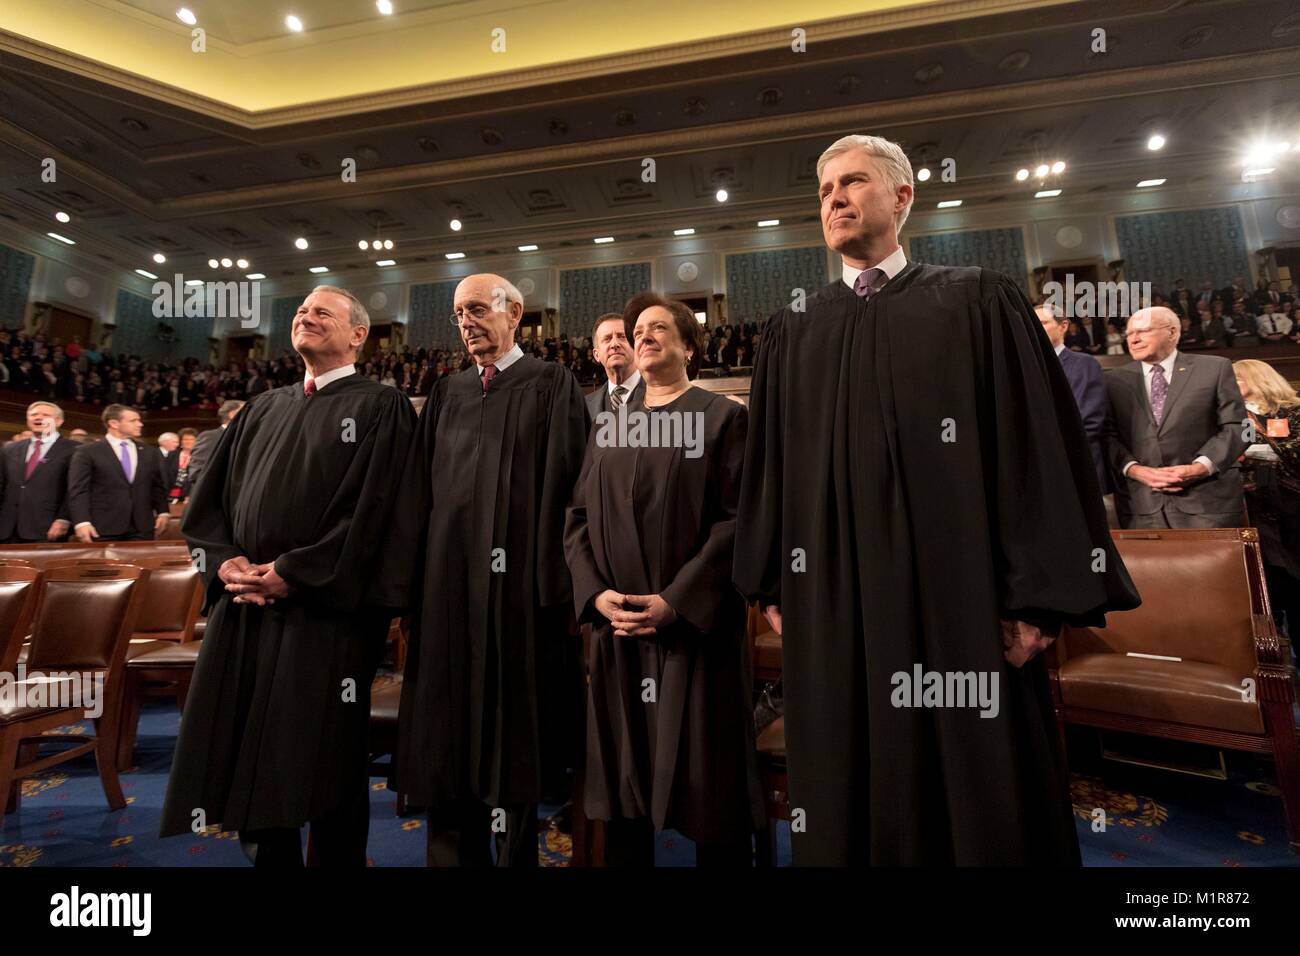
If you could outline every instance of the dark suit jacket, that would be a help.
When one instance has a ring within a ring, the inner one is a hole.
[[[67,504],[67,488],[69,463],[81,445],[61,436],[45,452],[44,459],[36,468],[29,481],[24,479],[27,458],[31,444],[30,440],[12,443],[3,449],[3,498],[0,502],[0,540],[15,538],[24,541],[46,541],[50,525],[57,519],[70,520]]]
[[[1105,429],[1107,403],[1101,366],[1093,356],[1072,351],[1067,348],[1059,356],[1063,370],[1068,380],[1087,435],[1098,478],[1100,493],[1105,494],[1111,490],[1104,461],[1102,442]]]
[[[609,388],[607,380],[601,384],[598,388],[585,396],[589,413],[593,422],[599,413],[613,410],[609,400]],[[638,379],[636,387],[627,398],[628,402],[644,400],[645,386],[645,381],[643,377]]]
[[[136,442],[137,466],[129,484],[112,444],[105,439],[80,447],[72,457],[68,480],[68,507],[74,527],[82,522],[90,521],[100,536],[135,535],[148,539],[154,538],[154,517],[168,510],[161,455],[156,447]]]
[[[1242,494],[1238,460],[1247,446],[1243,436],[1246,413],[1230,361],[1223,357],[1178,352],[1161,425],[1157,427],[1147,398],[1142,363],[1136,361],[1106,373],[1104,380],[1110,407],[1106,438],[1107,457],[1117,494],[1117,509],[1132,514],[1156,514],[1166,502],[1186,514],[1228,514],[1242,511]],[[1187,485],[1182,493],[1166,495],[1120,473],[1129,461],[1152,467],[1189,464],[1202,454],[1209,458],[1217,469],[1212,476]]]

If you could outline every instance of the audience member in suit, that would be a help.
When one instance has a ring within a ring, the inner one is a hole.
[[[1128,345],[1135,362],[1109,372],[1104,378],[1111,411],[1105,444],[1116,490],[1116,509],[1124,528],[1235,527],[1241,521],[1242,493],[1237,460],[1247,446],[1242,436],[1245,408],[1229,360],[1217,356],[1182,354],[1176,349],[1180,323],[1172,310],[1151,307],[1136,312],[1127,325]]]
[[[1233,370],[1253,426],[1254,442],[1246,449],[1242,470],[1251,521],[1258,530],[1268,586],[1275,617],[1284,622],[1284,628],[1293,643],[1300,638],[1300,398],[1289,382],[1266,362],[1245,360],[1234,363]]]
[[[3,497],[0,503],[0,541],[19,543],[62,540],[71,526],[67,504],[68,465],[79,444],[60,435],[59,430],[65,418],[59,406],[46,402],[35,402],[27,408],[27,424],[33,435],[31,439],[11,443],[4,448],[0,480],[3,484]]]
[[[246,403],[238,400],[227,400],[218,408],[219,427],[202,432],[197,436],[189,464],[189,481],[191,488],[195,487],[202,472],[216,447],[218,441],[234,417]]]
[[[1070,350],[1063,344],[1070,320],[1057,314],[1055,309],[1048,305],[1040,305],[1035,310],[1046,334],[1061,363],[1075,400],[1083,424],[1098,477],[1099,487],[1103,495],[1111,491],[1105,465],[1102,444],[1106,415],[1106,400],[1102,368],[1096,359],[1090,355]]]
[[[180,502],[188,499],[192,486],[190,471],[194,446],[199,433],[194,428],[183,428],[177,438],[177,448],[163,459],[164,486],[167,490],[169,502]]]
[[[593,422],[601,412],[617,412],[620,406],[630,403],[639,404],[646,388],[637,368],[631,345],[627,340],[623,315],[619,313],[607,313],[598,318],[593,331],[594,352],[595,358],[605,370],[608,381],[585,396],[588,410]]]
[[[1245,277],[1239,275],[1234,277],[1233,284],[1222,289],[1219,294],[1226,307],[1230,309],[1235,301],[1245,301],[1249,304],[1250,293],[1247,289]]]
[[[170,459],[174,451],[180,446],[180,439],[177,433],[171,432],[165,432],[158,437],[157,446],[164,460]]]
[[[1280,290],[1280,283],[1271,281],[1267,286],[1257,292],[1254,298],[1254,303],[1258,312],[1264,311],[1264,305],[1272,305],[1274,312],[1280,312],[1283,303],[1290,298]]]
[[[72,457],[68,481],[68,505],[77,539],[85,543],[101,540],[150,540],[166,528],[168,515],[161,456],[156,448],[137,441],[142,429],[142,421],[138,412],[126,406],[114,404],[105,409],[102,416],[107,432],[105,440],[81,446]]]
[[[1271,304],[1266,302],[1263,307],[1261,313],[1255,319],[1256,331],[1261,344],[1287,344],[1289,334],[1292,330],[1292,322]]]

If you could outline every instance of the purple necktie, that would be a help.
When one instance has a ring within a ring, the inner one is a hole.
[[[120,451],[121,463],[128,483],[132,482],[131,462],[127,442],[124,441],[119,444]]]
[[[885,275],[884,271],[878,268],[871,268],[860,273],[854,282],[854,291],[860,297],[867,301],[877,290],[877,282]]]
[[[1167,394],[1168,384],[1165,379],[1163,366],[1157,365],[1153,367],[1151,386],[1151,408],[1157,426],[1162,424]]]

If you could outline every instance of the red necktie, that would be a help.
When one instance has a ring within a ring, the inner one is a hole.
[[[42,456],[42,441],[38,439],[33,439],[34,451],[26,465],[24,480],[30,480]]]
[[[316,392],[316,384],[314,379],[308,379],[304,385],[304,394],[309,397]]]
[[[484,368],[481,377],[482,388],[484,393],[488,391],[491,381],[499,371],[493,363]]]

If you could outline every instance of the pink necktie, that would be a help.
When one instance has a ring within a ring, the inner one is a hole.
[[[42,440],[38,439],[33,439],[34,450],[26,465],[24,480],[29,480],[33,474],[42,457]]]
[[[481,377],[482,388],[484,393],[488,391],[491,381],[499,371],[493,363],[484,368]]]
[[[316,392],[316,384],[314,379],[308,379],[304,385],[304,395],[309,397]]]

